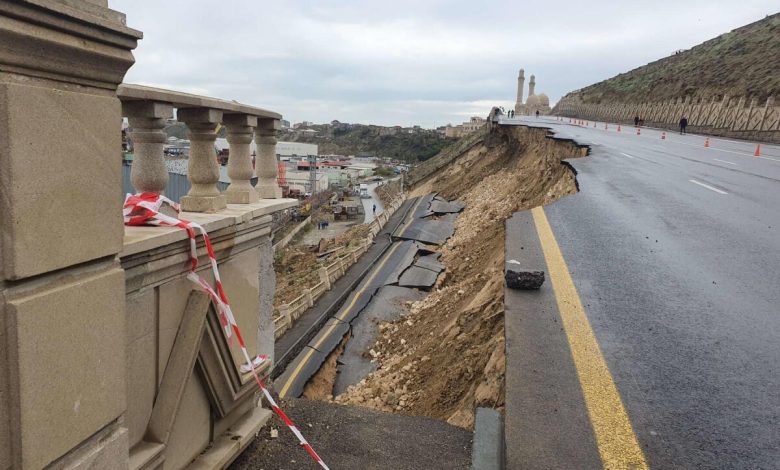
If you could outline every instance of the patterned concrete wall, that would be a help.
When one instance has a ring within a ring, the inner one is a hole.
[[[579,102],[576,97],[563,98],[552,111],[556,115],[591,120],[633,124],[634,115],[643,118],[646,126],[675,129],[683,115],[688,118],[690,131],[708,134],[770,142],[780,142],[780,106],[776,105],[773,97],[768,98],[765,103],[759,104],[756,98],[748,100],[744,97],[731,97],[726,95],[719,101],[715,98],[710,99],[685,97],[662,102],[591,104]]]

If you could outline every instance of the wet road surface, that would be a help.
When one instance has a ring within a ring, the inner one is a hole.
[[[507,230],[507,256],[554,271],[539,226],[540,216],[548,220],[553,236],[546,242],[558,247],[586,318],[584,328],[590,330],[597,346],[593,358],[577,354],[586,333],[572,330],[561,311],[560,286],[548,281],[537,293],[507,291],[507,441],[510,468],[599,468],[612,457],[619,459],[621,450],[609,447],[611,437],[598,434],[599,418],[621,414],[605,407],[602,399],[588,395],[592,382],[607,389],[613,384],[648,468],[687,468],[748,469],[780,468],[780,203],[780,147],[761,144],[761,157],[754,157],[756,143],[711,138],[706,148],[703,136],[669,133],[661,140],[661,131],[623,127],[619,134],[615,125],[575,126],[549,118],[516,121],[551,128],[556,136],[592,146],[589,157],[568,160],[576,170],[580,192],[545,207],[542,214],[519,213]],[[601,359],[608,369],[598,380],[583,372]]]

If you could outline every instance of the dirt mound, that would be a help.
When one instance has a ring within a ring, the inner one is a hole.
[[[456,222],[456,233],[443,247],[441,261],[447,266],[434,291],[424,299],[409,305],[409,312],[398,321],[380,325],[381,335],[372,349],[379,364],[378,370],[336,398],[337,402],[355,404],[412,415],[421,415],[444,419],[453,424],[467,428],[473,425],[475,406],[502,408],[504,403],[504,373],[505,369],[503,315],[504,221],[515,211],[549,203],[562,196],[576,192],[575,174],[559,160],[581,155],[580,149],[569,143],[547,139],[545,130],[522,128],[497,128],[481,144],[473,146],[432,178],[422,183],[414,191],[418,194],[437,191],[447,198],[463,201],[467,206]]]

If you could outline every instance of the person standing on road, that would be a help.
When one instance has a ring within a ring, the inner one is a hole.
[[[636,128],[639,124],[640,119],[638,115],[634,117],[634,122]]]
[[[372,210],[374,215],[376,214],[376,204],[373,204]]]
[[[681,135],[686,134],[686,130],[688,123],[688,122],[687,118],[683,115],[680,120],[679,123],[680,129],[680,133]]]

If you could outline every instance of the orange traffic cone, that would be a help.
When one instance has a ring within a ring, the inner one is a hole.
[[[757,146],[754,155],[756,157],[760,157],[760,144],[757,144]]]
[[[641,135],[640,129],[638,126],[637,129],[636,135]]]
[[[666,138],[666,133],[664,132],[662,132],[661,137],[662,140],[665,140]]]
[[[704,143],[704,147],[707,148],[710,146],[709,142],[709,138],[706,138]]]
[[[621,132],[621,127],[622,126],[618,125],[617,132]]]

